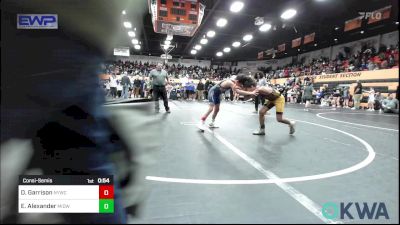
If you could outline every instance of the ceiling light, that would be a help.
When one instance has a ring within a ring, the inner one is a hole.
[[[125,9],[124,11],[123,9],[122,14],[125,15],[126,13]]]
[[[222,50],[227,53],[231,51],[232,50],[228,47],[226,47]]]
[[[242,44],[240,42],[236,41],[237,42],[233,42],[232,46],[234,47],[238,47]]]
[[[246,34],[243,38],[243,40],[247,42],[248,41],[252,40],[253,36],[250,34]]]
[[[167,35],[167,36],[166,40],[171,41],[173,39],[173,35]]]
[[[294,9],[289,9],[285,11],[281,14],[281,18],[286,20],[289,19],[290,19],[296,15],[297,11]]]
[[[138,45],[134,45],[134,48],[138,50],[142,47],[141,46],[137,44]]]
[[[265,32],[271,29],[272,25],[267,23],[262,25],[259,27],[259,29],[261,32]]]
[[[171,41],[167,40],[165,40],[164,43],[166,45],[170,45],[171,43]]]
[[[132,44],[136,45],[140,43],[139,42],[137,39],[132,39]]]
[[[128,34],[130,37],[135,37],[135,32],[131,31],[129,31]]]
[[[193,48],[197,49],[195,50],[199,50],[203,47],[201,45],[197,45]]]
[[[227,24],[227,20],[223,18],[221,18],[217,21],[216,25],[219,27],[223,27]]]
[[[207,32],[207,37],[214,37],[216,33],[214,33],[216,32],[212,30]]]
[[[224,54],[222,52],[218,52],[217,51],[216,56],[220,57]]]
[[[234,12],[238,12],[242,9],[244,5],[243,2],[237,1],[233,3],[232,2],[230,9],[230,11]]]
[[[208,43],[208,40],[205,38],[204,38],[200,40],[200,44],[203,44],[204,45]]]
[[[197,50],[193,50],[195,49],[191,50],[191,52],[189,53],[193,54],[193,55],[197,53]]]
[[[125,28],[131,28],[132,26],[133,25],[129,22],[124,22],[123,24]]]

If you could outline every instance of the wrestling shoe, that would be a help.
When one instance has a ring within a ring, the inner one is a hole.
[[[197,126],[200,131],[203,132],[205,131],[205,121],[203,120],[201,120],[199,124]]]
[[[218,128],[218,126],[215,126],[217,125],[213,122],[212,121],[209,125],[209,128]]]
[[[261,128],[253,132],[253,135],[265,135],[265,129],[261,129]]]
[[[290,128],[290,133],[288,134],[292,134],[295,133],[295,122],[293,121],[291,121],[289,126]]]

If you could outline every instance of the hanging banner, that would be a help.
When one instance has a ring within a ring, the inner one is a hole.
[[[362,82],[368,82],[366,81],[376,80],[376,82],[381,83],[396,82],[397,84],[395,85],[397,88],[398,83],[398,79],[399,69],[395,68],[396,69],[387,69],[368,71],[363,71],[349,72],[332,74],[320,75],[313,76],[313,83],[330,83],[332,82],[337,83],[344,82],[342,83],[354,82],[354,83],[358,80]],[[271,79],[271,83],[276,84],[283,84],[288,78],[279,78],[277,79]],[[301,77],[302,80],[305,76]]]
[[[301,37],[293,40],[292,41],[292,48],[295,48],[300,46],[301,44],[302,37],[301,39]]]
[[[306,44],[314,41],[315,36],[315,32],[304,36],[304,44]]]
[[[116,47],[118,48],[114,48],[114,56],[130,56],[130,51],[129,47]]]
[[[285,51],[285,44],[282,44],[278,46],[278,52],[282,52]]]
[[[369,16],[368,24],[370,24],[387,19],[389,19],[391,14],[391,10],[392,6],[391,5],[377,10],[373,12]]]
[[[352,19],[345,22],[344,29],[345,32],[348,31],[355,29],[360,28],[362,23],[362,17],[359,17]]]

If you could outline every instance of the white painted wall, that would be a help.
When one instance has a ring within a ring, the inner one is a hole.
[[[193,65],[197,65],[201,67],[210,67],[211,63],[211,61],[207,60],[202,60],[186,59],[178,59],[178,61],[179,63],[184,65],[187,66]]]
[[[304,62],[309,63],[314,58],[318,58],[322,56],[330,58],[335,58],[339,52],[344,52],[344,47],[350,47],[352,50],[352,54],[360,50],[365,43],[370,43],[378,50],[381,43],[387,46],[398,44],[399,38],[399,34],[398,30],[393,32],[384,34],[352,42],[334,46],[310,52],[305,53],[298,55],[299,61],[303,56],[307,60]],[[239,69],[245,67],[250,70],[255,70],[259,67],[271,67],[275,69],[292,63],[292,57],[288,57],[286,58],[276,59],[256,61],[239,61],[237,65],[232,67],[232,69]],[[115,57],[114,60],[131,61],[136,61],[149,62],[154,64],[159,62],[162,63],[165,61],[159,57],[155,56],[137,55],[132,55],[128,57]],[[185,66],[196,65],[203,67],[210,67],[212,61],[206,60],[185,59],[175,58],[169,61],[168,64],[179,63],[185,65]],[[227,69],[231,66],[224,65]]]
[[[116,56],[113,60],[120,60],[124,62],[127,61],[142,61],[142,63],[147,62],[149,62],[153,64],[159,63],[163,63],[165,61],[159,57],[155,56],[137,55],[132,55],[128,57],[120,57]],[[203,60],[185,59],[175,58],[171,60],[169,60],[168,64],[170,65],[179,63],[186,66],[191,66],[195,65],[203,67],[208,67],[211,65],[211,61],[207,60]]]
[[[349,46],[351,50],[351,54],[353,54],[360,50],[364,44],[372,44],[378,52],[381,43],[387,46],[393,45],[395,46],[399,41],[399,31],[393,31],[395,32],[388,33],[367,38],[355,41],[326,48],[310,52],[305,53],[298,55],[299,62],[302,57],[305,57],[305,63],[310,63],[313,58],[318,58],[321,56],[327,57],[331,59],[336,57],[339,52],[342,52],[344,55],[344,48]],[[286,58],[276,59],[257,61],[239,61],[237,68],[238,69],[245,67],[249,69],[255,69],[261,66],[267,67],[272,66],[273,69],[292,63],[292,57],[288,57]]]
[[[379,43],[380,35],[378,35],[372,37],[360,40],[347,43],[338,45],[332,46],[332,51],[331,58],[335,58],[338,54],[340,52],[342,52],[344,55],[344,48],[349,46],[352,51],[351,50],[351,54],[353,54],[361,50],[362,46],[366,44],[374,46],[377,52],[379,49]]]
[[[326,48],[314,51],[301,54],[298,56],[299,62],[300,60],[300,59],[304,57],[305,59],[305,63],[309,63],[311,62],[313,58],[327,57],[330,58],[331,48],[329,47],[327,48]]]
[[[276,67],[281,67],[285,65],[293,63],[292,62],[292,58],[290,57],[286,57],[288,58],[276,59],[267,60],[255,61],[239,61],[237,65],[237,69],[245,67],[251,70],[252,69],[256,69],[259,67],[271,67],[274,69],[278,68]]]
[[[390,33],[384,34],[382,35],[381,40],[381,44],[386,45],[384,46],[390,47],[390,45],[396,46],[397,43],[398,45],[399,39],[399,31],[395,31]]]

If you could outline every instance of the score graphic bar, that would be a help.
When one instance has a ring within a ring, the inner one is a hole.
[[[108,176],[72,175],[62,175],[58,176],[52,175],[48,176],[44,175],[36,176],[29,175],[25,176],[23,175],[19,177],[18,196],[18,203],[19,213],[114,213],[114,190],[113,175]]]

